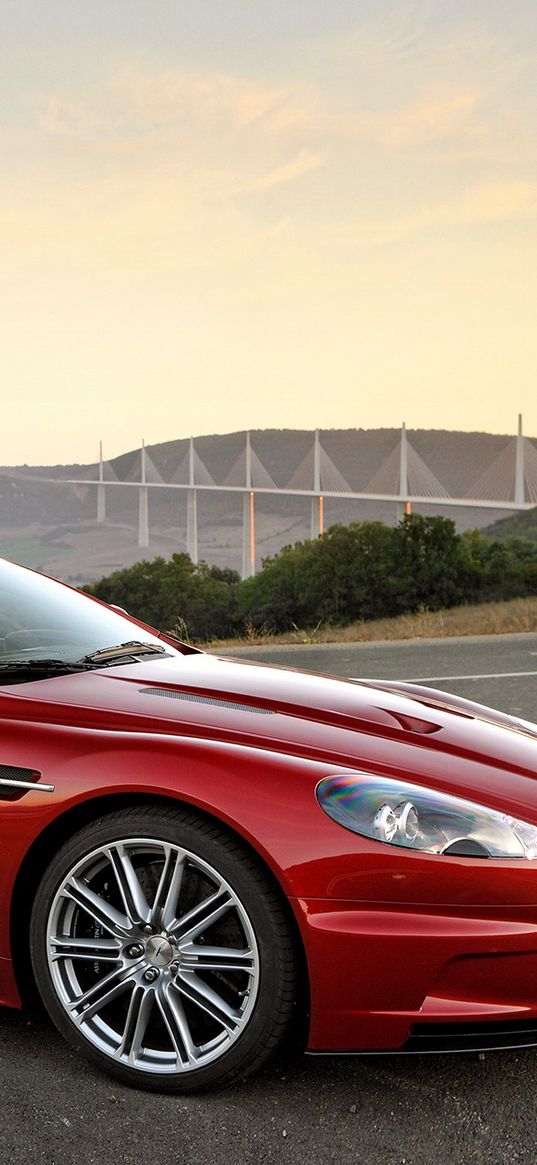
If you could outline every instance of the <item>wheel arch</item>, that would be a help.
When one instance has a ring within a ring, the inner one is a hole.
[[[310,1008],[310,986],[307,956],[300,928],[282,884],[263,856],[248,839],[217,815],[182,799],[156,794],[124,792],[95,797],[67,809],[50,823],[37,837],[26,854],[17,875],[12,895],[10,917],[10,938],[14,972],[22,1001],[31,1007],[38,1006],[37,991],[32,972],[29,945],[29,923],[35,894],[52,854],[79,830],[97,820],[103,815],[125,808],[161,807],[183,809],[213,824],[242,845],[260,866],[278,893],[285,910],[294,941],[297,955],[297,997],[296,1020],[293,1026],[295,1035],[305,1038]]]

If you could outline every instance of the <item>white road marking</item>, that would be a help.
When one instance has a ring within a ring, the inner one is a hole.
[[[479,676],[421,676],[404,679],[398,679],[396,684],[443,684],[446,680],[459,679],[510,679],[516,676],[537,676],[537,671],[491,671],[483,673]],[[375,684],[379,682],[379,676],[375,677],[369,676],[350,676],[358,684]],[[383,684],[389,684],[389,680],[383,677],[380,681]]]
[[[409,679],[405,680],[405,684],[429,684],[432,682],[435,684],[444,683],[444,680],[450,679],[510,679],[516,676],[537,676],[537,671],[491,671],[484,672],[479,676],[422,676],[417,679]]]

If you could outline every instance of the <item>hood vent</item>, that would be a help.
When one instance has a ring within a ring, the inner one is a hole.
[[[273,710],[212,697],[206,697],[191,693],[153,687],[143,689],[140,689],[140,694],[168,698],[229,709],[264,715],[274,715]]]
[[[405,731],[415,734],[431,734],[441,730],[441,725],[399,712],[391,710],[385,709]]]

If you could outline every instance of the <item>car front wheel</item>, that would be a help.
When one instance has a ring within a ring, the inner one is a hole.
[[[30,942],[34,973],[45,1007],[63,1035],[105,1070],[129,1084],[162,1091],[185,1092],[225,1083],[260,1066],[281,1041],[288,1026],[295,995],[295,949],[286,911],[272,882],[241,843],[216,825],[189,812],[173,808],[157,807],[125,810],[105,816],[72,836],[53,859],[39,886],[32,911]]]

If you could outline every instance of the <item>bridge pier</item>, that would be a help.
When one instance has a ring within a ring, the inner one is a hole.
[[[311,513],[310,534],[312,541],[324,535],[324,495],[320,494],[311,498]]]
[[[194,439],[191,435],[189,445],[189,487],[187,495],[187,552],[194,564],[198,564],[198,531],[197,508],[197,491],[195,487],[195,456]]]
[[[523,435],[522,414],[518,415],[518,430],[516,440],[515,484],[515,502],[522,505],[525,501],[525,439]]]
[[[139,519],[138,542],[138,547],[147,547],[149,544],[149,531],[148,508],[148,488],[146,484],[139,487]]]
[[[141,454],[141,483],[139,489],[139,519],[138,542],[139,547],[148,547],[149,541],[148,493],[146,465],[145,442],[142,439]]]
[[[97,488],[97,522],[100,523],[104,522],[106,518],[106,499],[104,479],[103,448],[101,440],[99,450],[99,484]]]
[[[399,488],[400,500],[397,504],[396,514],[398,523],[402,521],[406,513],[408,513],[407,507],[408,503],[408,449],[406,429],[406,425],[404,421],[401,428],[400,455]]]
[[[243,542],[242,565],[242,577],[243,579],[253,576],[256,572],[255,524],[255,495],[253,489],[243,495]]]
[[[103,523],[106,519],[106,503],[105,488],[104,484],[99,484],[97,488],[97,523]]]
[[[245,491],[243,499],[243,536],[242,559],[242,579],[250,577],[256,573],[255,530],[255,496],[252,487],[252,457],[250,432],[246,431],[245,458]]]
[[[198,564],[198,537],[197,514],[197,491],[194,487],[188,490],[187,499],[187,552],[194,564]]]

